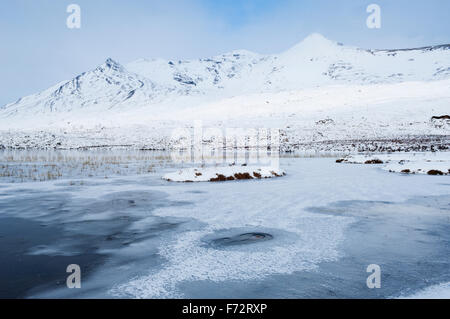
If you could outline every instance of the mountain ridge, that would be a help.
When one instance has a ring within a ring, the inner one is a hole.
[[[391,50],[369,50],[346,46],[328,39],[315,32],[289,49],[279,54],[264,55],[245,50],[236,50],[213,57],[189,60],[140,59],[123,65],[111,58],[107,58],[104,63],[90,71],[84,72],[70,80],[61,82],[41,92],[23,97],[16,101],[0,107],[0,118],[23,115],[81,112],[85,110],[100,110],[126,109],[137,107],[146,107],[167,101],[177,100],[181,97],[194,97],[223,98],[245,94],[283,91],[338,84],[367,84],[441,80],[450,78],[450,45],[446,44],[426,47]]]

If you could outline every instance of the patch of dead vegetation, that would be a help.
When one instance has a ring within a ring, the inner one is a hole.
[[[384,164],[384,162],[382,160],[378,159],[371,159],[373,160],[368,160],[363,163],[365,164]]]
[[[245,180],[258,179],[262,179],[262,174],[257,172],[253,172],[253,177],[250,173],[247,172],[243,173],[237,173],[233,175],[235,176],[228,176],[228,177],[222,174],[215,174],[218,176],[209,180],[212,182],[220,182],[236,180]],[[280,177],[285,175],[285,173],[281,174],[276,173],[275,171],[271,171],[270,173],[274,176],[276,177]],[[264,177],[267,178],[269,177]]]
[[[283,172],[283,175],[278,174],[274,171],[269,172],[274,176],[276,177],[280,177],[285,175]]]
[[[216,182],[231,181],[236,179],[232,176],[230,176],[226,177],[225,175],[221,174],[217,174],[217,177],[215,178],[211,178],[210,181],[212,182]]]
[[[440,116],[434,116],[430,119],[433,120],[450,120],[450,115],[444,115]]]
[[[238,173],[234,174],[234,177],[238,180],[244,180],[253,179],[253,178],[250,174],[246,172],[247,173]]]
[[[430,170],[426,173],[429,175],[443,175],[445,174],[441,171],[439,170]]]

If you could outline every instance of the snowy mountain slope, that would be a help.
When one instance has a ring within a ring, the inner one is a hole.
[[[131,71],[169,87],[174,85],[178,87],[179,92],[207,94],[215,90],[222,90],[232,83],[237,82],[248,81],[253,68],[271,58],[259,55],[245,50],[240,50],[210,58],[188,61],[167,61],[159,59],[148,60],[144,59],[133,62],[125,66]]]
[[[260,55],[246,51],[237,51],[208,59],[188,61],[141,60],[128,64],[127,68],[145,77],[167,85],[172,85],[174,81],[179,82],[189,91],[204,94],[222,90],[226,92],[225,96],[239,95],[245,93],[271,92],[300,89],[307,87],[346,83],[361,84],[388,83],[408,81],[424,81],[450,78],[450,45],[414,49],[390,50],[365,50],[341,45],[328,40],[318,34],[313,34],[292,48],[278,55]]]
[[[448,150],[450,146],[450,121],[431,119],[437,115],[448,114],[450,102],[450,79],[438,81],[356,85],[338,85],[272,93],[254,93],[181,107],[175,107],[156,105],[145,108],[100,112],[95,116],[59,114],[54,117],[24,120],[10,122],[8,130],[0,130],[0,147],[17,148],[67,148],[117,146],[138,149],[170,149],[174,144],[171,138],[176,129],[185,128],[192,132],[195,121],[200,120],[204,129],[215,128],[224,133],[229,128],[240,128],[246,135],[246,129],[271,128],[280,130],[282,150],[350,152],[359,151],[382,151],[397,150],[420,151]]]
[[[270,82],[284,88],[297,89],[300,84],[303,88],[309,84],[317,86],[326,84],[341,83],[365,84],[401,82],[408,81],[426,81],[450,78],[450,45],[406,50],[366,50],[340,45],[325,39],[316,34],[309,37],[299,44],[280,55],[275,64],[277,71],[272,74]]]
[[[163,96],[167,91],[154,82],[130,72],[118,63],[108,57],[105,63],[93,70],[79,75],[70,81],[62,82],[40,93],[23,98],[14,103],[4,106],[1,110],[2,116],[8,117],[25,113],[29,115],[70,112],[75,111],[82,111],[93,108],[98,108],[103,110],[112,109],[123,103],[140,100],[155,101],[157,97]]]
[[[129,63],[125,67],[110,59],[94,70],[80,75],[70,81],[61,83],[43,92],[20,99],[16,102],[0,108],[0,118],[15,116],[28,116],[36,114],[46,114],[94,111],[106,111],[112,109],[131,109],[139,107],[145,107],[169,101],[174,104],[186,105],[186,98],[177,102],[179,97],[196,97],[195,104],[203,97],[208,101],[245,94],[267,92],[275,92],[338,84],[366,84],[440,80],[450,78],[450,45],[412,49],[390,50],[365,50],[345,46],[328,40],[317,34],[313,34],[292,48],[278,55],[261,55],[246,51],[236,51],[211,58],[187,61],[167,61],[160,59],[143,59]]]

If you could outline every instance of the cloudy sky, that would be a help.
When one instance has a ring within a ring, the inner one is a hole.
[[[450,1],[446,0],[268,0],[73,0],[6,0],[0,2],[0,39],[1,47],[0,106],[13,101],[20,97],[40,91],[63,80],[69,79],[84,71],[92,69],[110,57],[124,64],[142,57],[159,57],[169,59],[185,59],[206,57],[237,49],[245,49],[261,53],[279,53],[299,42],[310,33],[317,32],[332,40],[365,48],[398,48],[450,43]],[[382,29],[368,29],[366,25],[367,14],[366,9],[371,2],[381,6]],[[71,2],[81,6],[81,29],[68,29],[66,25],[67,14],[66,9]]]

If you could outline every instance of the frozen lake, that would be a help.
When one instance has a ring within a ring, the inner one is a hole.
[[[70,170],[58,169],[57,179],[52,174],[38,175],[44,164],[28,164],[29,160],[0,162],[7,173],[0,180],[0,297],[44,297],[89,298],[105,297],[148,298],[383,298],[414,294],[430,286],[450,282],[450,179],[445,176],[407,175],[386,172],[376,165],[338,165],[333,158],[281,158],[281,168],[287,172],[287,176],[268,180],[255,180],[218,183],[171,183],[160,179],[163,174],[173,171],[175,166],[162,156],[140,154],[143,165],[137,160],[124,166],[111,159],[107,169],[94,163],[81,167],[70,164]],[[66,289],[66,267],[70,264],[79,264],[82,272],[82,289]],[[366,267],[377,263],[381,268],[381,289],[368,289]]]

